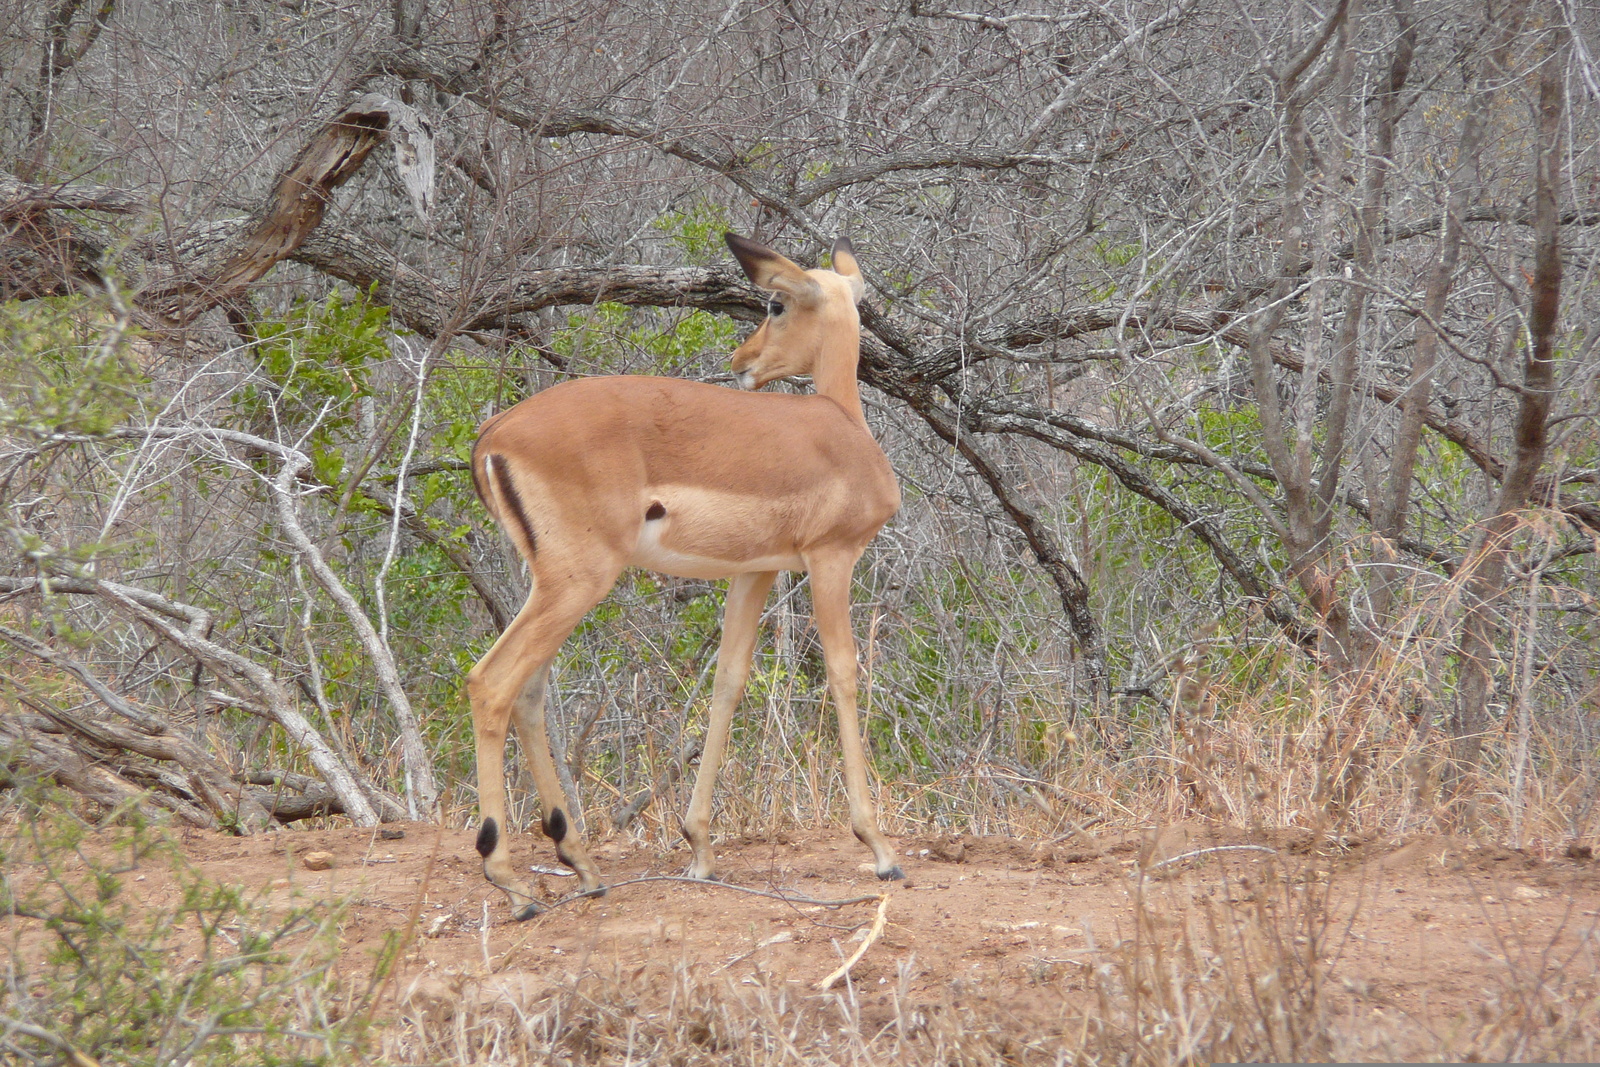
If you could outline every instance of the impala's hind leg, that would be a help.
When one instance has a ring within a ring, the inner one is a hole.
[[[514,714],[523,749],[527,755],[543,810],[542,825],[544,833],[553,841],[559,860],[578,874],[583,890],[600,895],[604,893],[604,887],[598,871],[587,853],[574,822],[565,810],[565,796],[560,784],[547,734],[545,703],[547,699],[549,667],[547,662],[535,675],[514,705]]]
[[[835,707],[840,734],[851,825],[854,835],[874,852],[876,876],[884,880],[905,878],[891,847],[878,828],[876,811],[870,790],[857,710],[857,673],[859,668],[850,616],[850,582],[857,555],[832,554],[807,560],[811,581],[815,620],[824,651],[830,693]]]
[[[699,771],[682,831],[693,852],[688,876],[707,880],[714,877],[714,859],[710,842],[709,825],[715,780],[724,756],[732,719],[747,681],[762,608],[777,572],[754,572],[734,576],[729,582],[710,713]]]
[[[565,570],[566,586],[546,592],[553,583],[540,583],[536,573],[533,592],[523,610],[467,676],[475,736],[481,822],[477,842],[486,879],[507,894],[516,919],[527,919],[540,910],[525,880],[517,875],[510,858],[504,765],[504,752],[512,715],[516,713],[544,811],[544,830],[556,840],[558,855],[578,872],[585,889],[599,889],[600,877],[569,824],[543,726],[542,699],[548,668],[563,641],[587,611],[604,596],[620,571],[620,567],[582,578]]]

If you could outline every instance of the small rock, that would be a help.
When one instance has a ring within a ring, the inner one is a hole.
[[[1566,855],[1569,859],[1590,861],[1593,857],[1593,850],[1592,846],[1575,842],[1570,842],[1566,849]]]
[[[404,829],[396,827],[385,827],[379,829],[379,835],[381,839],[388,840],[401,840],[407,835]]]
[[[331,869],[335,864],[335,857],[333,853],[326,851],[315,851],[307,854],[303,857],[302,863],[306,869],[314,871],[322,871]]]
[[[1529,886],[1517,886],[1512,889],[1511,894],[1514,898],[1525,901],[1531,901],[1544,898],[1549,895],[1546,892]]]

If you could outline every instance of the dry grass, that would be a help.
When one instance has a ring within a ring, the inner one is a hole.
[[[724,979],[682,963],[652,973],[587,975],[498,998],[492,976],[459,976],[450,1011],[425,997],[406,1004],[402,1025],[386,1034],[386,1054],[415,1062],[620,1064],[640,1062],[774,1064],[1196,1063],[1214,1060],[1313,1061],[1364,1058],[1593,1060],[1600,1037],[1600,972],[1590,951],[1562,956],[1502,939],[1494,983],[1472,1011],[1441,1020],[1369,1015],[1374,1002],[1336,970],[1349,933],[1332,918],[1328,872],[1280,858],[1215,901],[1176,900],[1154,882],[1139,885],[1132,929],[1082,962],[1047,968],[1039,980],[1062,991],[1057,1025],[1024,1032],[961,1008],[959,995],[933,1006],[897,995],[888,1017],[864,1017],[849,991],[797,1001],[780,986]],[[1175,657],[1173,696],[1162,717],[1144,722],[1082,719],[1039,733],[998,736],[946,778],[883,783],[885,829],[906,835],[939,828],[1053,839],[1197,819],[1256,829],[1306,828],[1327,843],[1450,831],[1550,858],[1594,837],[1592,768],[1585,747],[1573,743],[1582,703],[1546,688],[1541,714],[1518,721],[1509,715],[1485,745],[1484,762],[1465,794],[1451,799],[1439,787],[1447,755],[1437,677],[1449,638],[1435,626],[1446,591],[1407,628],[1400,649],[1358,679],[1334,686],[1294,656],[1269,646],[1222,677],[1207,671],[1208,650],[1200,644]],[[840,822],[845,805],[826,746],[755,745],[726,769],[718,826],[734,834]],[[676,838],[677,814],[668,802],[648,814],[644,832],[664,849]]]
[[[659,970],[628,975],[591,973],[569,983],[552,983],[533,992],[509,988],[490,979],[458,979],[448,997],[413,997],[402,1014],[403,1024],[385,1034],[384,1055],[390,1059],[458,1064],[629,1063],[800,1065],[883,1063],[916,1064],[1050,1062],[1067,1039],[1065,1034],[1016,1035],[951,1004],[932,1010],[903,1006],[889,1020],[864,1019],[852,988],[796,1002],[783,987],[709,976],[682,962]]]
[[[398,999],[396,1019],[378,1038],[385,1062],[460,1064],[578,1064],[604,1066],[642,1063],[771,1065],[968,1064],[1197,1064],[1216,1061],[1324,1062],[1382,1059],[1436,1061],[1592,1061],[1600,1039],[1600,975],[1592,955],[1560,957],[1503,946],[1510,955],[1475,1009],[1435,1020],[1374,1013],[1359,984],[1338,979],[1337,966],[1348,930],[1335,920],[1330,898],[1340,887],[1322,872],[1281,860],[1262,865],[1260,878],[1232,880],[1223,895],[1195,906],[1154,879],[1138,884],[1131,930],[1079,958],[1040,965],[1036,987],[1059,994],[1060,1014],[1049,1026],[972,1008],[957,980],[936,1003],[912,992],[915,956],[902,963],[888,1012],[865,1011],[849,985],[829,995],[798,995],[778,980],[724,977],[681,960],[624,972],[591,970],[565,977],[480,973],[412,984]]]
[[[375,1022],[362,1047],[334,1058],[415,1064],[910,1064],[1197,1063],[1218,1060],[1312,1061],[1371,1058],[1592,1060],[1600,1050],[1600,972],[1588,947],[1562,955],[1505,937],[1492,984],[1472,1010],[1441,1019],[1377,1018],[1364,988],[1340,973],[1350,918],[1334,901],[1360,892],[1308,858],[1279,854],[1245,878],[1218,865],[1219,897],[1191,897],[1147,852],[1132,892],[1129,926],[1080,956],[1041,962],[1032,977],[1037,990],[1060,1006],[1049,1026],[1033,1013],[1027,1026],[973,1005],[953,979],[937,1000],[911,993],[915,956],[901,963],[889,1010],[866,1009],[848,981],[829,994],[805,993],[770,977],[730,976],[684,958],[629,970],[585,968],[566,975],[497,972],[490,967],[421,982],[397,981],[368,1011]],[[1288,660],[1273,666],[1271,694],[1181,665],[1168,728],[1154,726],[1132,742],[1085,721],[1036,761],[1049,772],[1023,776],[998,744],[963,776],[936,782],[885,784],[885,822],[892,833],[927,832],[939,824],[928,807],[966,807],[965,828],[1062,839],[1194,819],[1270,830],[1302,826],[1335,851],[1341,841],[1458,825],[1462,813],[1441,803],[1436,790],[1439,741],[1407,717],[1419,664],[1395,663],[1384,674],[1337,693]],[[1548,853],[1587,833],[1583,758],[1550,732],[1534,734],[1519,793],[1506,745],[1491,745],[1476,796],[1474,833]],[[812,748],[782,764],[769,753],[730,767],[721,800],[720,829],[731,834],[821,823],[842,825],[843,801],[828,754]],[[641,832],[664,847],[676,837],[676,813],[665,803],[646,815]],[[301,995],[327,999],[297,1014],[336,1019],[347,1010],[335,985]]]
[[[1422,662],[1394,662],[1337,692],[1302,663],[1281,659],[1247,665],[1237,673],[1269,677],[1271,686],[1217,678],[1193,667],[1177,679],[1175,698],[1157,714],[1136,722],[1088,718],[1033,736],[995,737],[941,777],[885,778],[878,793],[886,832],[906,834],[935,830],[1051,839],[1085,829],[1122,830],[1197,818],[1253,829],[1305,828],[1337,836],[1373,837],[1429,832],[1463,833],[1548,857],[1596,836],[1594,767],[1578,730],[1569,728],[1582,710],[1558,706],[1533,721],[1519,779],[1514,722],[1487,738],[1482,763],[1466,792],[1452,799],[1441,787],[1450,740],[1425,718],[1437,712]],[[839,824],[846,808],[832,743],[826,736],[817,744],[746,748],[732,756],[719,781],[718,831],[734,835]],[[677,841],[678,797],[668,795],[642,815],[643,831],[663,848]],[[593,805],[605,804],[608,787],[590,778]]]

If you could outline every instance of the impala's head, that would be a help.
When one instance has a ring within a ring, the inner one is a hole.
[[[853,382],[859,350],[859,318],[856,307],[864,292],[864,283],[849,240],[840,237],[833,248],[833,269],[805,270],[771,249],[730,232],[725,234],[726,242],[753,284],[774,294],[768,302],[768,316],[734,353],[731,366],[742,388],[757,389],[774,380],[796,374],[816,374],[820,362],[848,361],[848,374]]]

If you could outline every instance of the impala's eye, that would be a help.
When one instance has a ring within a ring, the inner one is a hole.
[[[767,306],[767,314],[771,317],[776,317],[782,314],[785,309],[781,301],[775,300],[770,300]]]

